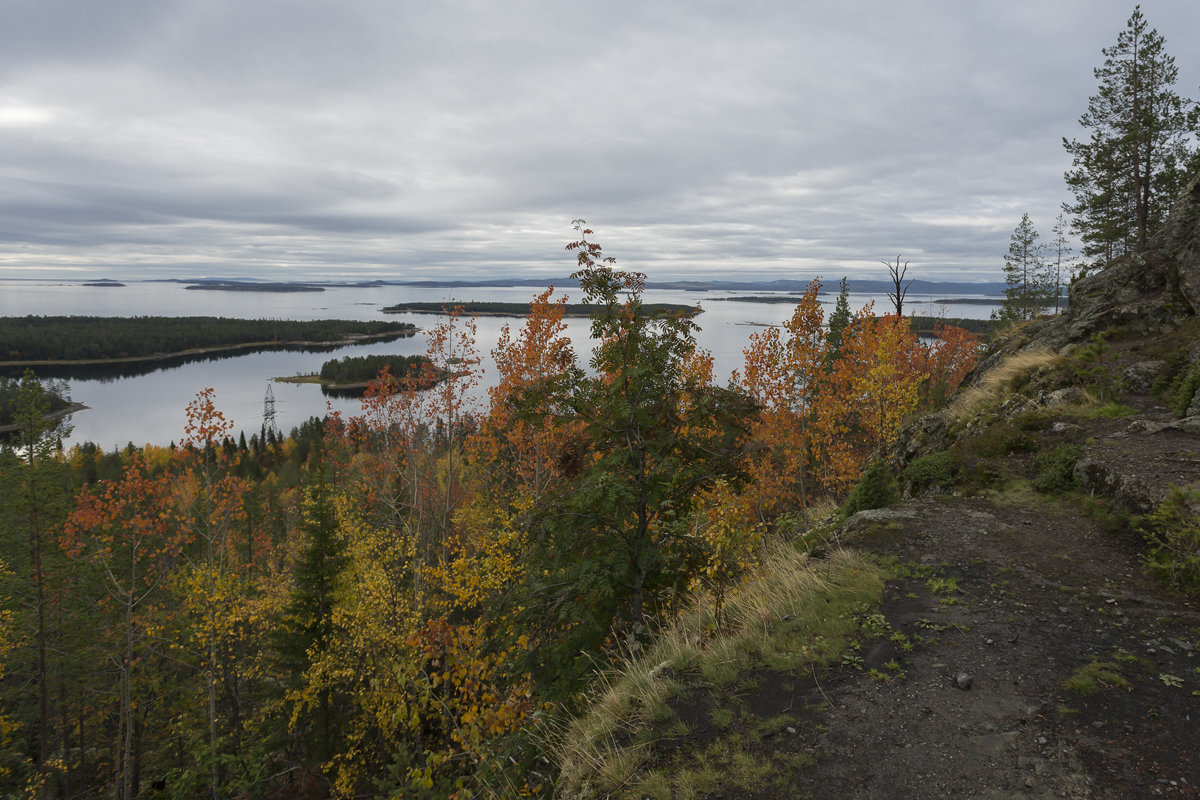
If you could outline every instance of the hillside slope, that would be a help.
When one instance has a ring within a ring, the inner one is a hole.
[[[885,565],[888,577],[878,606],[853,608],[856,629],[832,663],[753,668],[718,685],[700,675],[674,675],[664,708],[641,714],[643,728],[616,735],[636,742],[619,789],[589,792],[585,781],[566,793],[581,796],[766,798],[1099,798],[1200,797],[1200,399],[1200,178],[1193,180],[1152,250],[1076,283],[1067,316],[1025,328],[992,350],[965,393],[946,410],[910,425],[892,458],[905,499],[891,507],[860,512],[829,531],[815,553],[859,550]],[[792,616],[780,611],[762,627],[783,626]],[[649,671],[646,682],[670,672],[665,663]],[[813,645],[812,637],[794,640],[798,651]]]

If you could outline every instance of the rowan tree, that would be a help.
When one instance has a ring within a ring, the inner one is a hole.
[[[641,304],[644,275],[615,270],[581,220],[575,223],[579,238],[566,247],[577,255],[577,277],[588,301],[597,305],[591,320],[592,337],[597,341],[590,363],[592,375],[577,374],[563,402],[585,427],[587,450],[580,455],[578,471],[537,509],[535,559],[543,568],[529,573],[529,606],[552,610],[528,622],[553,643],[539,655],[544,670],[562,675],[570,685],[582,669],[581,653],[598,653],[614,627],[626,645],[635,647],[646,634],[645,617],[659,607],[671,586],[683,587],[701,552],[686,549],[686,522],[695,492],[721,477],[736,479],[739,439],[746,406],[735,393],[696,383],[692,376],[704,373],[695,360],[694,322],[686,315],[650,315]]]
[[[818,298],[821,285],[819,281],[813,281],[782,328],[768,328],[752,334],[745,350],[744,372],[735,372],[734,379],[761,409],[752,422],[749,448],[755,453],[747,465],[760,518],[768,519],[796,504],[805,507],[820,488],[815,474],[823,447],[814,428],[819,404],[826,401],[825,391],[831,352],[827,335],[823,327],[824,314]],[[846,330],[844,326],[839,332],[839,344]]]

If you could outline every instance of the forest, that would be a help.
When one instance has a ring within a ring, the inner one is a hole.
[[[478,378],[473,318],[450,314],[428,332],[428,360],[418,367],[452,376],[421,392],[385,370],[366,392],[360,415],[332,414],[282,438],[270,431],[237,443],[211,389],[195,396],[180,444],[105,453],[91,445],[59,451],[56,424],[45,421],[47,394],[32,376],[20,382],[14,405],[21,438],[0,453],[0,793],[34,797],[547,797],[556,778],[545,741],[577,709],[595,672],[646,643],[654,627],[695,602],[718,604],[761,559],[769,541],[790,541],[805,515],[844,498],[868,460],[885,452],[904,420],[950,393],[974,363],[980,342],[961,328],[944,327],[930,344],[917,339],[905,321],[864,309],[826,326],[814,281],[785,326],[756,331],[745,350],[745,366],[726,387],[714,384],[711,358],[695,346],[695,322],[685,314],[645,314],[640,302],[644,276],[617,270],[583,227],[572,244],[597,346],[590,354],[575,354],[563,322],[566,301],[544,291],[519,329],[506,326],[492,354],[498,374],[483,410],[466,401]]]
[[[417,328],[410,323],[334,320],[301,321],[283,320],[250,320],[216,317],[158,317],[25,316],[0,318],[0,362],[31,362],[77,360],[109,360],[167,356],[195,349],[213,349],[309,342],[324,343],[351,341],[365,337],[385,340],[413,335]]]

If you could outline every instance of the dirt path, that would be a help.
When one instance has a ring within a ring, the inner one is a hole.
[[[853,519],[842,536],[849,543],[909,565],[910,576],[890,585],[882,612],[892,627],[917,644],[908,652],[883,637],[864,647],[862,667],[840,666],[816,689],[803,687],[801,700],[813,709],[788,746],[815,754],[817,765],[794,776],[795,797],[823,798],[1133,798],[1200,796],[1200,662],[1195,652],[1200,634],[1200,609],[1171,595],[1142,576],[1134,541],[1123,540],[1065,506],[1031,498],[1018,506],[971,497],[907,502]],[[1095,682],[1096,693],[1086,695],[1065,686],[1066,679],[1087,664],[1107,664],[1118,677]],[[889,661],[900,663],[901,678],[885,667]]]

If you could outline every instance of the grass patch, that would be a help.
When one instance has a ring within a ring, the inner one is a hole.
[[[1119,688],[1131,690],[1131,683],[1122,675],[1118,666],[1111,662],[1092,661],[1080,667],[1070,676],[1062,682],[1063,687],[1068,690],[1083,695],[1094,694],[1104,689]]]
[[[683,689],[682,680],[720,693],[748,670],[758,667],[793,670],[808,665],[821,666],[836,662],[858,627],[862,610],[880,601],[886,571],[865,557],[842,549],[821,560],[812,559],[788,546],[776,545],[754,575],[729,600],[723,614],[727,626],[714,634],[716,620],[712,608],[700,608],[677,619],[639,656],[603,676],[585,711],[562,727],[550,745],[560,769],[561,796],[576,798],[598,797],[630,789],[639,770],[649,762],[654,741],[673,728],[672,720],[661,718],[662,705]],[[703,794],[711,791],[704,765],[718,765],[715,780],[732,788],[760,785],[773,773],[772,758],[753,753],[755,744],[732,732],[715,742],[699,764],[680,763],[670,772],[672,796],[686,797],[693,789]],[[660,791],[661,784],[650,783],[644,796]]]

